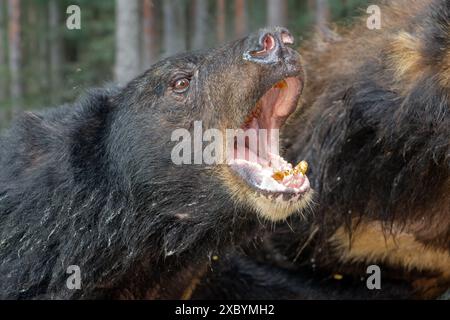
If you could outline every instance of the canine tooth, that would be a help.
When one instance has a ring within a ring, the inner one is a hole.
[[[306,175],[308,168],[308,163],[305,161],[301,161],[295,168],[294,170],[296,170],[304,175]]]

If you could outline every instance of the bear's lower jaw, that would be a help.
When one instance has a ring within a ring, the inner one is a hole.
[[[256,213],[265,220],[275,222],[284,220],[296,213],[300,213],[310,206],[313,196],[313,191],[309,186],[309,182],[305,175],[305,181],[307,181],[307,188],[305,182],[305,188],[300,192],[272,192],[258,189],[252,186],[239,176],[236,171],[228,166],[224,166],[220,175],[230,194],[233,201],[240,207],[246,208]]]
[[[305,208],[309,207],[312,200],[313,195],[313,191],[310,189],[304,193],[288,200],[281,200],[278,198],[273,198],[264,196],[254,197],[250,197],[248,200],[253,209],[264,219],[275,222],[282,221],[286,219],[290,216],[295,213],[302,213]]]

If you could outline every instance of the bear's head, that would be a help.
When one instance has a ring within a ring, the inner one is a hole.
[[[242,211],[253,212],[270,221],[282,220],[307,205],[311,195],[305,164],[293,166],[285,161],[278,153],[278,131],[296,109],[305,81],[300,54],[288,46],[294,43],[293,37],[286,28],[266,28],[247,37],[213,49],[179,55],[165,59],[151,67],[145,74],[130,82],[117,98],[118,109],[113,119],[111,137],[112,154],[124,154],[116,160],[115,165],[127,171],[122,175],[130,180],[128,184],[139,191],[139,196],[154,201],[165,201],[173,212],[188,212],[187,217],[194,211],[208,212],[226,209],[246,208]]]

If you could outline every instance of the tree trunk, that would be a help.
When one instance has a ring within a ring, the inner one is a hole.
[[[140,70],[140,53],[139,34],[140,30],[139,21],[139,0],[116,0],[116,54],[115,61],[115,79],[120,84],[125,84],[139,74]]]
[[[143,0],[143,38],[142,62],[141,64],[143,69],[147,69],[149,67],[158,60],[158,51],[159,53],[158,38],[157,14],[154,1],[150,0]]]
[[[5,21],[4,17],[5,11],[4,1],[0,1],[0,130],[5,126],[7,121],[6,108],[6,104],[5,102],[7,98],[7,70],[6,66],[7,64],[6,57],[5,25]]]
[[[287,25],[287,1],[285,0],[267,0],[267,24],[270,26],[282,26],[286,27]]]
[[[66,25],[61,22],[61,16],[60,11],[62,10],[60,6],[60,1],[56,0],[50,0],[48,4],[49,11],[48,15],[49,19],[49,28],[50,60],[50,82],[51,102],[55,105],[60,97],[62,79],[62,62],[63,64],[62,48],[61,29]]]
[[[217,28],[216,32],[217,40],[220,44],[221,43],[225,42],[226,38],[226,11],[225,0],[217,0],[216,8]]]
[[[238,37],[243,37],[247,32],[247,20],[246,5],[246,1],[244,0],[235,0],[234,5],[235,3],[235,36]]]
[[[5,31],[5,10],[4,1],[0,1],[0,109],[7,98],[7,61]]]
[[[186,29],[187,25],[186,20],[186,4],[184,0],[164,0],[163,3],[164,29],[164,55],[169,56],[186,50],[187,46],[186,38]]]
[[[8,3],[9,29],[9,58],[10,80],[10,93],[12,104],[12,111],[16,110],[20,108],[21,101],[23,94],[23,88],[21,74],[22,55],[21,44],[21,26],[20,22],[21,18],[21,13],[20,0],[9,0]]]
[[[193,49],[202,49],[206,47],[207,43],[208,27],[207,23],[208,17],[208,5],[207,0],[195,0],[194,2],[195,8],[194,13],[195,11],[194,20],[195,18],[194,30]]]
[[[39,5],[39,11],[38,16],[39,26],[37,27],[40,38],[38,42],[38,48],[37,52],[39,67],[38,65],[39,81],[39,85],[40,89],[44,92],[50,91],[50,77],[51,75],[49,63],[49,38],[48,34],[51,33],[49,29],[50,27],[48,22],[49,12],[47,5]]]
[[[319,31],[323,32],[328,29],[329,10],[328,1],[329,0],[316,0],[316,26]]]

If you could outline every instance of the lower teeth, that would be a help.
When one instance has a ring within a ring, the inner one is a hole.
[[[294,169],[283,171],[275,171],[273,175],[272,176],[273,179],[277,181],[281,181],[286,177],[292,175],[301,173],[302,175],[306,175],[308,168],[308,163],[305,161],[301,161],[301,162],[297,164],[294,168]]]

